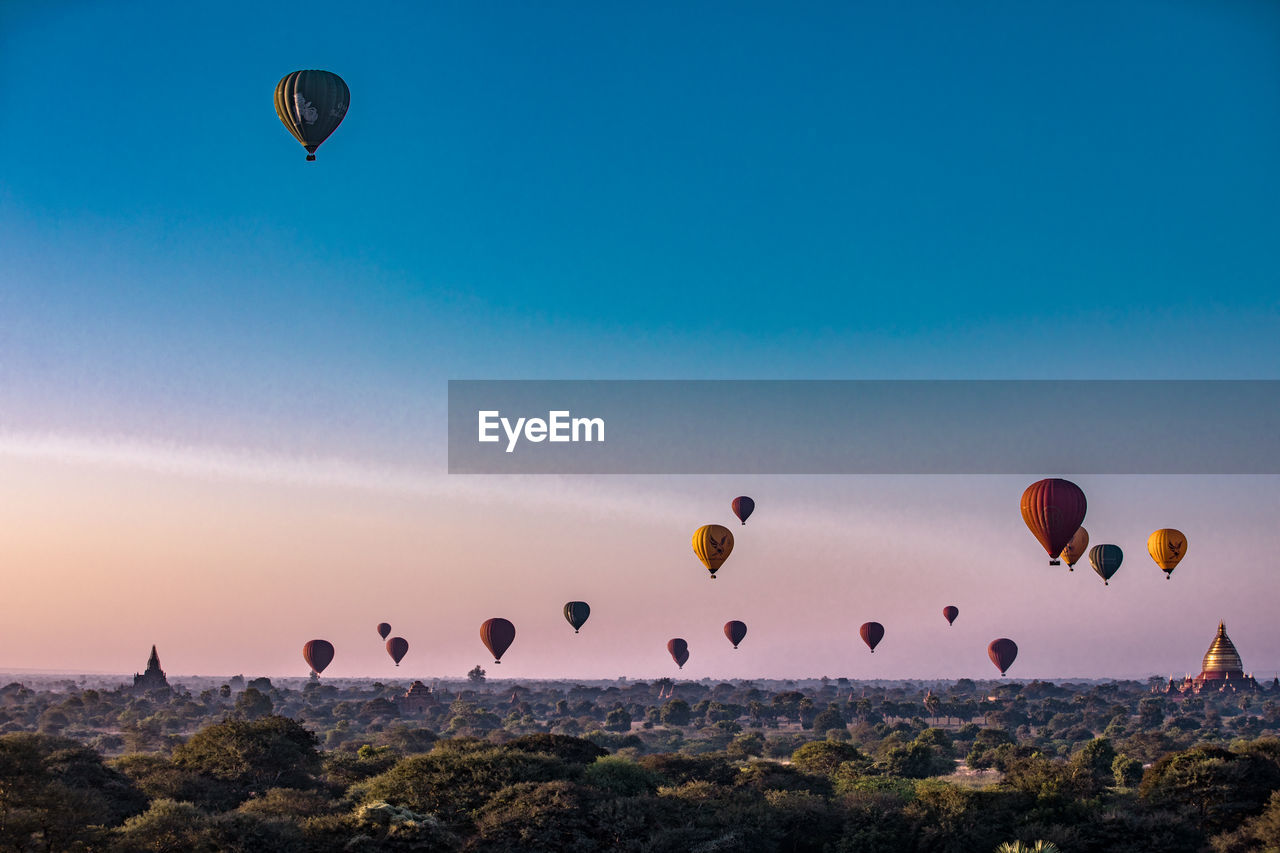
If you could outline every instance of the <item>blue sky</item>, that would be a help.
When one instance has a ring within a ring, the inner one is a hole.
[[[106,4],[8,0],[0,19],[0,430],[26,437],[39,434],[344,458],[440,473],[447,378],[1277,378],[1280,351],[1280,7],[1271,2],[1148,2],[505,4]],[[342,74],[353,94],[348,118],[310,164],[273,113],[272,87],[288,71],[315,66]]]

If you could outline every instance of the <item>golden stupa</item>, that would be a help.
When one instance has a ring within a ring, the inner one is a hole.
[[[1233,676],[1243,676],[1244,672],[1241,658],[1236,648],[1225,632],[1225,622],[1220,622],[1217,633],[1203,659],[1202,676],[1211,673],[1216,674],[1221,673],[1221,677],[1225,677],[1229,674]]]
[[[1216,634],[1203,658],[1202,671],[1198,676],[1188,677],[1179,685],[1171,678],[1168,691],[1191,692],[1198,693],[1204,690],[1231,691],[1258,689],[1258,685],[1252,676],[1245,673],[1240,655],[1225,631],[1225,622],[1220,622]]]

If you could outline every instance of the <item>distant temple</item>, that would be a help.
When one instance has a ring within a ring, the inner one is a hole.
[[[1202,670],[1197,677],[1188,676],[1180,683],[1170,678],[1169,692],[1198,693],[1205,691],[1232,691],[1257,690],[1259,686],[1252,676],[1245,673],[1240,655],[1225,631],[1225,624],[1220,622],[1217,633],[1203,659]]]
[[[165,673],[161,668],[156,648],[153,644],[144,674],[134,674],[134,691],[147,691],[161,689],[166,689],[170,687]]]
[[[402,712],[421,712],[437,705],[438,701],[432,691],[421,681],[414,681],[409,690],[397,701]]]

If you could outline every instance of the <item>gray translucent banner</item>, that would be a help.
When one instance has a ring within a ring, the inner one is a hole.
[[[1280,474],[1280,381],[546,381],[452,380],[448,388],[449,472],[463,474],[918,474]]]

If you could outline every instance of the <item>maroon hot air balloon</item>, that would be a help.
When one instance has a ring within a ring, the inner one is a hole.
[[[385,622],[377,624],[377,631],[381,638],[385,640],[390,635],[392,628],[390,624]]]
[[[1021,498],[1021,511],[1025,523],[1050,556],[1049,565],[1060,565],[1059,555],[1070,542],[1084,521],[1087,505],[1084,493],[1076,484],[1064,479],[1051,478],[1038,481],[1027,487]]]
[[[492,618],[485,621],[482,625],[480,631],[481,640],[494,657],[495,664],[500,664],[500,659],[503,654],[511,645],[515,637],[515,627],[509,620],[502,618]]]
[[[314,673],[320,674],[332,662],[335,652],[334,646],[328,641],[321,639],[314,639],[306,643],[303,648],[303,656],[305,661]]]
[[[673,659],[681,669],[689,658],[688,644],[683,638],[674,638],[668,641],[667,649]]]
[[[724,624],[724,633],[737,650],[738,644],[745,638],[747,631],[747,626],[742,621],[732,620]]]
[[[1000,671],[1002,677],[1015,660],[1018,652],[1017,644],[1009,638],[999,638],[989,643],[988,653],[991,660]]]
[[[862,639],[868,646],[873,654],[876,647],[882,639],[884,635],[884,628],[879,622],[867,622],[860,627],[859,632]]]
[[[943,608],[942,612],[949,625],[953,624],[959,613],[958,608],[952,605],[948,605]]]
[[[749,516],[753,513],[755,506],[754,500],[750,497],[746,496],[740,496],[733,499],[731,503],[731,507],[733,512],[740,520],[744,526]]]
[[[401,637],[393,637],[386,642],[386,650],[397,666],[407,653],[409,645],[405,639]]]

